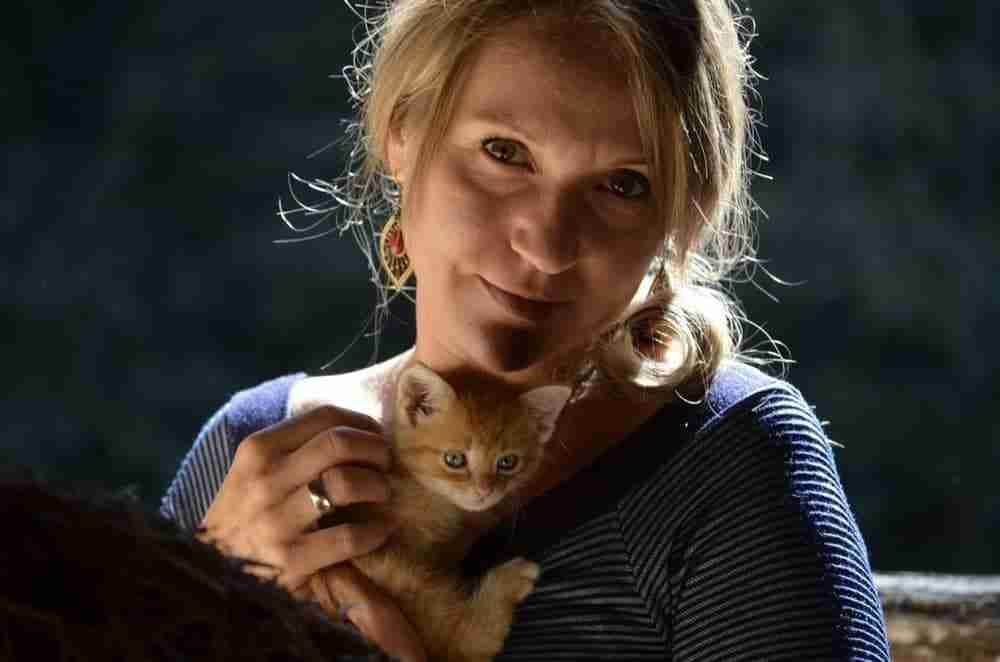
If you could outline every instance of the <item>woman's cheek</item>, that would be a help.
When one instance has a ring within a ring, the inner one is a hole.
[[[502,230],[505,200],[485,178],[472,175],[455,181],[449,196],[449,213],[456,227],[452,229],[458,232],[474,233],[487,238]]]

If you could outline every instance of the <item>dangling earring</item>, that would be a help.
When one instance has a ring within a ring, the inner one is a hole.
[[[389,287],[394,290],[402,290],[413,271],[409,257],[406,252],[402,229],[398,219],[398,213],[394,213],[386,223],[380,236],[379,251],[381,264],[389,279]]]

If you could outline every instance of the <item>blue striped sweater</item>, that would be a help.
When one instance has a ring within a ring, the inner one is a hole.
[[[541,563],[542,574],[534,592],[520,605],[500,661],[600,660],[746,661],[888,661],[889,654],[882,608],[873,580],[866,547],[844,493],[829,443],[814,413],[795,387],[734,361],[722,366],[701,404],[669,403],[626,439],[568,481],[528,503],[515,519],[505,522],[478,543],[466,560],[466,572],[476,573],[503,559],[521,555]],[[191,530],[201,520],[230,466],[237,444],[249,434],[287,417],[289,388],[303,373],[282,377],[238,393],[207,421],[162,500],[161,512]]]

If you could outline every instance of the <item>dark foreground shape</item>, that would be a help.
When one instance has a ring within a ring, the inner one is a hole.
[[[0,488],[0,661],[32,661],[224,662],[354,662],[387,660],[350,628],[330,620],[318,606],[302,604],[273,582],[267,583],[244,571],[245,563],[228,558],[159,515],[145,511],[128,497],[75,492],[26,481],[2,480]]]

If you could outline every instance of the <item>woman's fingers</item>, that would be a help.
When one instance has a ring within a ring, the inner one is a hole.
[[[338,613],[330,613],[336,619],[342,610],[347,618],[358,627],[364,635],[392,657],[407,662],[426,662],[426,652],[415,629],[389,597],[349,562],[322,569],[310,579],[312,593],[324,608],[330,611],[336,609]]]
[[[390,465],[390,455],[385,441],[377,432],[340,425],[346,419],[358,424],[378,427],[377,423],[360,414],[332,407],[321,407],[250,435],[237,446],[233,464],[214,503],[206,515],[207,525],[217,525],[217,520],[252,520],[260,514],[287,499],[295,500],[295,492],[316,478],[327,468],[339,464],[359,464],[385,469]],[[289,526],[289,532],[301,529]]]
[[[377,421],[361,413],[331,405],[324,405],[298,415],[283,420],[251,435],[239,445],[238,449],[248,445],[248,454],[258,453],[271,458],[277,455],[294,451],[326,429],[341,426],[345,426],[375,433],[381,432],[381,426]]]
[[[396,528],[392,523],[377,520],[363,523],[345,523],[304,535],[292,545],[273,549],[285,550],[281,558],[275,559],[273,565],[281,569],[277,576],[277,581],[290,591],[294,592],[307,582],[309,577],[321,569],[332,564],[339,564],[352,558],[372,552],[383,544]]]
[[[278,461],[273,472],[271,489],[278,493],[289,493],[317,478],[326,468],[344,464],[368,466],[382,470],[388,469],[390,464],[390,453],[385,441],[378,433],[342,426],[320,430],[298,448]],[[337,489],[335,478],[325,484],[328,491]],[[330,497],[336,496],[331,492]]]
[[[338,466],[323,471],[320,476],[327,495],[335,507],[360,502],[376,503],[388,501],[390,494],[389,485],[384,475],[378,471],[358,466]],[[264,519],[279,523],[284,533],[277,532],[274,537],[280,540],[296,536],[309,529],[322,515],[313,502],[309,494],[307,485],[301,485],[284,500],[262,515]]]
[[[231,468],[201,523],[205,530],[201,538],[220,547],[226,553],[263,564],[249,570],[266,577],[274,577],[289,590],[297,590],[316,570],[370,552],[385,542],[393,527],[382,521],[342,524],[311,533],[311,524],[321,516],[309,493],[308,484],[319,477],[333,504],[385,501],[389,496],[388,483],[382,471],[390,466],[390,454],[377,422],[359,413],[326,405],[287,420],[246,437],[238,446]]]

